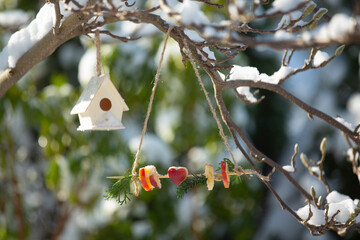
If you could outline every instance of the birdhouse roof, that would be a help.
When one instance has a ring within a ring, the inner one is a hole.
[[[98,92],[98,91],[101,87],[105,81],[109,81],[110,85],[110,91],[114,93],[115,100],[119,101],[123,107],[124,112],[129,110],[129,109],[124,100],[119,93],[116,88],[111,81],[109,76],[108,74],[104,74],[100,76],[94,76],[89,82],[82,93],[77,102],[73,108],[70,114],[77,114],[85,112],[88,108],[92,100]]]

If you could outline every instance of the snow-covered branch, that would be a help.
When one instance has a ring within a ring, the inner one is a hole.
[[[0,54],[0,98],[6,93],[8,89],[24,76],[28,71],[38,63],[53,53],[57,48],[70,39],[79,36],[83,33],[82,25],[92,17],[87,16],[82,13],[72,13],[63,14],[65,18],[62,23],[56,35],[52,31],[54,26],[57,24],[58,18],[53,16],[55,15],[54,4],[45,4],[36,17],[27,27],[20,30],[11,36],[7,45]],[[95,2],[95,0],[93,0],[88,3]]]

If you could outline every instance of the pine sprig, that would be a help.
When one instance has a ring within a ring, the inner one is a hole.
[[[192,189],[200,186],[205,185],[207,180],[205,176],[200,174],[198,175],[194,174],[193,177],[190,177],[188,178],[177,187],[177,191],[176,192],[177,198],[183,198],[186,193],[187,193],[189,189]]]
[[[126,204],[130,201],[131,201],[130,197],[132,194],[130,191],[131,176],[125,176],[125,177],[116,181],[114,181],[107,191],[107,194],[104,196],[106,200],[113,199],[114,199],[121,205]]]
[[[226,161],[228,168],[229,172],[233,172],[235,168],[235,166],[233,162],[229,159],[228,158],[224,158],[224,161]]]

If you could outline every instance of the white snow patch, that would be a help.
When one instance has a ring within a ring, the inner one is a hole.
[[[251,80],[257,82],[255,81],[260,81],[260,74],[257,68],[248,66],[242,66],[234,65],[230,72],[230,76],[229,80]]]
[[[208,27],[205,27],[204,31],[204,35],[208,37],[217,37],[216,34],[217,36],[217,32],[215,28],[207,26]]]
[[[320,176],[320,168],[318,166],[315,166],[311,167],[311,169],[312,173],[313,172],[319,176]]]
[[[36,42],[46,35],[52,29],[54,18],[54,13],[53,4],[45,4],[40,10],[35,18],[27,27],[20,30],[14,33],[10,38],[7,45],[0,54],[0,71],[8,68],[12,68],[16,66],[16,63],[21,56],[34,46]]]
[[[349,196],[342,194],[336,191],[332,191],[332,192],[328,194],[326,198],[328,204],[329,203],[337,203],[347,200],[352,199]]]
[[[235,66],[231,69],[230,74],[229,80],[245,80],[256,81],[254,82],[260,81],[272,84],[278,84],[280,80],[284,78],[291,73],[291,72],[295,70],[291,67],[287,66],[283,66],[276,72],[270,76],[264,73],[260,74],[257,68],[248,66],[244,66],[233,65]],[[252,94],[250,91],[249,87],[243,86],[245,87],[238,87],[237,90],[238,93],[244,96],[251,102],[256,102],[257,100]],[[224,81],[224,76],[223,79]]]
[[[290,23],[290,21],[294,21],[299,19],[302,15],[303,13],[300,11],[296,11],[292,12],[288,14],[283,15],[279,23],[278,24],[278,25],[277,29],[281,29],[280,28],[288,26]],[[296,25],[298,22],[295,24]]]
[[[334,218],[335,221],[345,224],[349,218],[350,218],[351,214],[355,213],[356,205],[355,205],[353,200],[349,199],[337,203],[333,203],[329,204],[328,216],[329,218],[333,217],[336,213],[338,211],[340,211]]]
[[[281,67],[278,71],[274,73],[270,76],[267,76],[269,75],[263,73],[259,75],[262,82],[264,82],[272,84],[278,84],[281,79],[283,79],[287,76],[292,72],[295,70],[291,67],[287,66],[281,66]]]
[[[289,16],[292,21],[300,19],[303,14],[303,12],[298,10],[296,11],[292,11],[294,12],[289,13]]]
[[[353,130],[354,128],[354,126],[353,125],[342,118],[340,117],[336,117],[335,120],[339,122],[348,128],[348,129]]]
[[[300,20],[298,21],[294,24],[294,27],[302,27],[306,25],[307,24],[309,23],[302,20]]]
[[[234,1],[237,7],[237,8],[241,9],[245,9],[246,8],[248,3],[247,2],[249,1],[245,0],[237,0],[235,1]]]
[[[311,204],[311,211],[313,214],[313,215],[308,222],[310,224],[316,226],[320,226],[325,224],[324,214],[324,210],[317,209],[314,205]],[[309,216],[309,206],[307,205],[301,208],[296,211],[297,215],[303,220],[305,221]]]
[[[217,31],[215,28],[207,26],[206,28],[205,26],[204,33],[203,31],[204,36],[211,38],[215,38],[220,39],[225,38],[227,33],[226,31]]]
[[[260,80],[260,75],[258,69],[254,67],[244,66],[246,67],[244,67],[236,65],[231,69],[230,73],[230,77],[229,80],[250,80],[255,81],[255,82]],[[243,96],[249,101],[253,103],[255,103],[257,100],[251,92],[249,87],[238,87],[236,90],[239,94]]]
[[[327,52],[319,51],[321,50],[317,51],[314,57],[313,63],[315,67],[318,67],[319,66],[324,62],[330,59],[330,57],[328,53]]]
[[[307,1],[305,0],[275,0],[272,5],[272,8],[267,11],[268,14],[272,14],[272,13],[280,11],[281,12],[286,12],[290,11],[294,9],[301,4]]]
[[[204,47],[203,50],[208,56],[207,56],[209,59],[216,60],[214,53],[215,52],[213,52],[208,48],[210,47]]]
[[[290,16],[286,14],[285,16],[284,14],[278,24],[277,29],[278,29],[288,26],[290,21],[289,17]]]
[[[351,148],[349,148],[346,153],[347,158],[351,161],[353,161],[357,163],[359,162],[359,152],[355,152],[355,155],[353,149]]]
[[[295,70],[292,67],[288,66],[281,66],[281,68],[271,76],[268,78],[267,78],[263,75],[261,75],[262,79],[262,81],[274,84],[278,84],[280,80],[284,78],[292,72]]]
[[[327,202],[329,205],[328,217],[330,218],[334,216],[338,210],[339,211],[340,211],[334,218],[335,221],[342,223],[346,223],[352,214],[355,213],[355,208],[356,210],[357,206],[353,200],[348,196],[340,193],[336,191],[332,191],[332,192],[328,194],[326,198]]]
[[[310,42],[312,38],[312,34],[308,31],[306,31],[301,34],[301,39],[305,41],[306,42]]]
[[[254,97],[254,96],[251,92],[249,87],[238,87],[236,90],[238,93],[246,98],[246,100],[252,103],[256,103],[257,101],[256,97]]]
[[[343,14],[335,14],[331,19],[328,26],[328,30],[329,34],[332,39],[338,39],[343,37],[343,36],[348,34],[354,32],[355,28],[356,21],[351,17],[347,15]]]
[[[8,68],[14,68],[19,58],[25,54],[29,50],[40,40],[48,33],[52,30],[54,23],[56,19],[55,17],[54,4],[50,3],[46,3],[42,7],[37,14],[35,19],[26,27],[14,33],[10,38],[7,44],[4,48],[0,54],[0,72]],[[60,11],[63,16],[62,21],[72,13],[65,10],[64,4],[60,1]],[[86,0],[81,0],[77,2],[83,5],[88,1]],[[25,21],[25,16],[21,16],[17,21]],[[17,16],[20,13],[16,13]]]
[[[346,15],[347,14],[339,13],[341,14],[336,14],[332,17],[330,22],[328,23],[322,24],[321,26],[311,33],[311,38],[309,39],[310,41],[312,37],[316,37],[324,39],[340,40],[347,36],[355,31],[356,22],[355,19],[350,16]],[[305,41],[304,37],[305,31],[303,34],[303,38]]]
[[[292,39],[294,38],[293,34],[290,33],[285,31],[286,30],[279,30],[275,33],[274,38],[274,39],[279,40],[287,40]]]
[[[181,22],[186,25],[196,24],[195,25],[207,24],[209,21],[205,15],[201,10],[198,4],[198,3],[195,2],[190,0],[184,0],[181,12]]]
[[[291,173],[295,172],[295,168],[293,166],[289,165],[286,165],[282,167],[284,170],[290,173]]]
[[[185,36],[186,34],[192,41],[199,42],[205,41],[198,33],[192,30],[186,29],[184,29]]]
[[[228,7],[228,11],[229,13],[230,19],[237,19],[239,14],[238,11],[238,9],[236,5],[232,3],[229,3]]]

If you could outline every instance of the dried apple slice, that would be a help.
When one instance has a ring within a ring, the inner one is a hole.
[[[205,165],[205,175],[207,179],[207,187],[209,191],[213,190],[214,184],[214,170],[212,165],[206,164]]]
[[[150,188],[151,191],[153,188],[153,184],[152,186],[150,179],[150,174],[152,167],[155,167],[151,165],[152,166],[147,166],[143,169],[145,169],[145,179],[147,183],[147,184]]]
[[[147,183],[151,181],[147,181],[145,168],[140,168],[139,171],[139,176],[141,184],[144,189],[144,190],[149,191],[151,191],[153,188],[150,183],[150,185]]]
[[[225,188],[229,188],[230,183],[230,179],[227,163],[226,161],[221,161],[221,172],[223,180],[223,183]]]
[[[161,183],[158,175],[151,175],[150,177],[150,181],[152,185],[156,188],[161,189]]]
[[[183,167],[170,167],[168,170],[168,175],[171,180],[177,185],[179,185],[186,179],[188,175],[188,171],[187,168]]]
[[[145,174],[149,179],[151,185],[156,188],[161,189],[161,184],[160,180],[159,175],[157,172],[156,167],[152,165],[148,166],[146,166]]]

